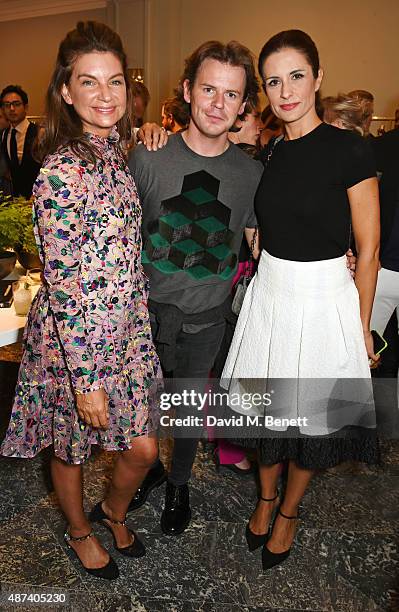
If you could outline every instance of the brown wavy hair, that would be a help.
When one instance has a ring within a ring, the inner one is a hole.
[[[164,110],[164,115],[171,115],[174,121],[176,121],[181,127],[185,127],[189,124],[190,116],[187,112],[186,108],[182,106],[181,102],[175,97],[173,98],[168,98],[163,102],[162,106]]]
[[[82,55],[94,52],[111,52],[121,61],[126,86],[127,100],[126,111],[116,125],[122,143],[128,143],[131,138],[131,117],[132,99],[130,81],[127,69],[127,60],[120,37],[106,25],[95,21],[78,22],[76,28],[68,33],[65,38],[60,44],[55,67],[46,95],[46,122],[44,132],[37,147],[38,157],[42,159],[58,150],[62,146],[69,145],[74,153],[84,160],[94,164],[99,157],[99,152],[84,135],[82,122],[72,105],[68,105],[62,97],[61,92],[63,85],[68,85],[77,58]]]
[[[258,106],[259,98],[258,99],[259,85],[254,66],[253,55],[250,50],[236,41],[231,41],[226,44],[219,41],[208,41],[203,44],[192,53],[185,61],[185,69],[179,81],[178,87],[175,91],[178,102],[187,113],[190,114],[190,105],[185,101],[183,84],[185,80],[188,80],[190,89],[194,83],[198,72],[203,62],[207,59],[214,59],[222,63],[237,67],[242,67],[246,75],[246,82],[243,99],[246,101],[246,107],[242,116]]]

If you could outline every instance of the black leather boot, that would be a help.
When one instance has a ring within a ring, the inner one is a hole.
[[[191,519],[191,510],[189,500],[189,488],[187,484],[176,486],[168,481],[166,486],[165,507],[161,516],[161,527],[163,532],[168,535],[180,535],[188,526]]]
[[[142,506],[146,501],[151,491],[161,485],[167,478],[167,473],[162,462],[160,460],[155,467],[150,469],[147,475],[141,485],[137,490],[129,505],[127,512],[130,512],[135,510]]]

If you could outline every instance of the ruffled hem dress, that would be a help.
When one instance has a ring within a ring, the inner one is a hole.
[[[55,456],[71,464],[81,464],[89,458],[92,444],[98,444],[107,450],[122,451],[130,448],[135,437],[153,434],[157,427],[157,392],[161,383],[161,370],[152,340],[147,305],[148,282],[141,264],[141,208],[133,179],[118,146],[118,133],[114,130],[108,138],[87,135],[99,155],[96,166],[83,160],[67,146],[46,159],[34,187],[34,224],[37,243],[44,268],[45,280],[31,307],[24,336],[24,349],[10,422],[0,450],[4,456],[32,458],[44,448],[53,445]],[[95,429],[80,420],[76,407],[75,392],[86,393],[103,387],[109,397],[109,429]]]

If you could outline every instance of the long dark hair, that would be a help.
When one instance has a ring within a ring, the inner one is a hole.
[[[44,134],[38,144],[38,154],[41,159],[54,152],[62,146],[68,144],[77,155],[89,162],[95,164],[99,154],[97,150],[84,135],[82,122],[72,105],[68,105],[64,100],[61,93],[64,84],[68,85],[73,69],[74,64],[79,56],[93,52],[111,52],[121,61],[127,92],[127,100],[126,111],[116,125],[121,141],[127,143],[131,138],[131,116],[132,102],[130,81],[127,69],[127,60],[120,37],[106,25],[93,21],[78,22],[76,28],[68,33],[60,45],[54,71],[46,94],[46,122]]]
[[[208,41],[195,50],[185,61],[185,69],[179,81],[179,85],[175,91],[177,100],[184,110],[189,114],[190,106],[184,99],[184,90],[183,85],[185,80],[189,80],[190,90],[194,84],[198,72],[203,62],[207,59],[214,59],[222,63],[237,67],[242,67],[246,75],[246,82],[243,99],[247,101],[247,104],[244,113],[251,111],[247,109],[257,108],[258,102],[258,98],[259,86],[255,71],[253,60],[253,56],[250,50],[236,41],[231,41],[227,44],[217,41]]]

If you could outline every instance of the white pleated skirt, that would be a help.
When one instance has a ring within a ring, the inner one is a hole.
[[[346,264],[346,256],[322,261],[301,262],[280,259],[262,251],[258,270],[247,291],[237,324],[235,333],[222,375],[221,385],[235,396],[233,409],[243,414],[247,411],[237,406],[236,394],[249,393],[271,393],[271,406],[262,408],[263,413],[289,419],[299,419],[300,432],[309,435],[325,435],[349,426],[375,427],[375,414],[368,358],[364,342],[361,322],[358,292]],[[287,429],[287,426],[270,426],[271,429]],[[303,417],[307,417],[307,425],[303,426]]]

